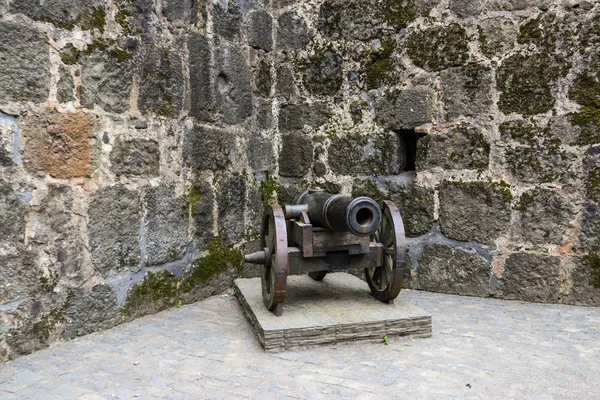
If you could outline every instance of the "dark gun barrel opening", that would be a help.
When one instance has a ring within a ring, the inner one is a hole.
[[[349,229],[353,234],[361,236],[370,236],[377,228],[381,221],[381,212],[376,202],[368,197],[359,197],[352,200],[347,208],[347,222]]]
[[[373,220],[373,214],[371,210],[367,208],[363,208],[357,211],[356,217],[357,223],[361,225],[362,226],[368,226]]]

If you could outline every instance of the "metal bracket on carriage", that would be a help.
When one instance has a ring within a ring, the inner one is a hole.
[[[282,304],[284,300],[288,273],[307,273],[312,278],[320,282],[330,272],[364,268],[367,282],[374,297],[383,302],[391,303],[398,295],[407,272],[406,259],[406,245],[403,222],[399,210],[392,201],[384,201],[380,204],[367,197],[353,198],[347,195],[331,194],[319,189],[310,189],[298,194],[291,205],[280,206],[273,204],[266,207],[261,234],[261,246],[264,250],[245,256],[246,262],[263,265],[261,281],[264,305],[278,316],[282,313]]]

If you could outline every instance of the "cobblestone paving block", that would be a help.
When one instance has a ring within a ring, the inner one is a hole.
[[[403,290],[399,298],[404,302],[428,310],[434,317],[433,337],[425,339],[396,338],[384,345],[382,339],[377,343],[356,343],[302,348],[280,353],[265,353],[256,339],[235,298],[228,294],[142,318],[107,331],[59,344],[0,366],[0,399],[56,399],[141,398],[182,399],[186,398],[231,399],[247,398],[356,399],[391,399],[415,397],[421,399],[460,398],[509,399],[594,399],[600,397],[600,351],[600,308],[539,304],[465,297]]]

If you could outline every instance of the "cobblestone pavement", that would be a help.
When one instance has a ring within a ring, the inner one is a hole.
[[[262,351],[240,309],[235,298],[226,295],[140,319],[108,331],[58,345],[0,366],[0,399],[97,399],[112,398],[209,399],[342,398],[376,399],[399,398],[600,399],[600,308],[532,304],[434,294],[407,290],[401,293],[401,299],[430,311],[433,316],[434,335],[426,339],[396,339],[388,345],[358,343],[268,354]]]

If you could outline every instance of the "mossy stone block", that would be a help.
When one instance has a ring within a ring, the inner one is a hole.
[[[439,186],[440,210],[440,221],[442,233],[453,239],[466,242],[472,241],[483,243],[490,243],[506,232],[509,226],[511,217],[511,209],[510,204],[512,197],[510,189],[506,184],[500,183],[472,182],[453,182],[445,181]]]
[[[416,66],[431,71],[438,71],[452,67],[460,66],[468,61],[469,57],[469,51],[468,46],[469,38],[464,28],[455,21],[446,26],[434,26],[412,33],[407,39],[405,44],[407,54]]]
[[[544,113],[551,110],[555,106],[554,89],[558,79],[565,76],[568,69],[556,63],[549,55],[542,53],[527,54],[523,53],[516,53],[503,61],[496,74],[497,86],[501,92],[498,106],[504,114],[517,113],[528,116]]]
[[[422,156],[418,158],[418,166],[419,170],[437,168],[441,168],[445,170],[452,169],[456,170],[461,169],[469,169],[482,171],[487,169],[489,164],[490,145],[484,138],[481,130],[473,126],[463,124],[455,128],[449,129],[438,134],[431,134],[427,141],[427,152],[421,152]]]

